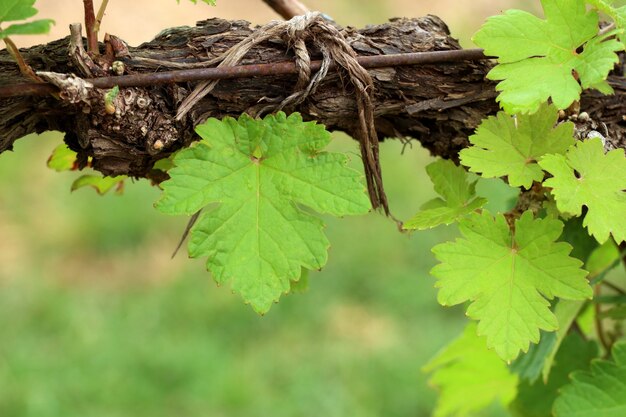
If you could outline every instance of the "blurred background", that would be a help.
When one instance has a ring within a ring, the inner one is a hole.
[[[453,227],[412,234],[400,234],[393,223],[376,212],[360,218],[326,219],[331,246],[329,263],[322,272],[310,273],[308,292],[286,296],[264,317],[258,316],[226,287],[217,288],[201,260],[188,260],[183,250],[174,260],[169,259],[188,219],[162,216],[152,208],[160,192],[145,181],[127,182],[123,197],[111,193],[103,197],[86,188],[70,194],[70,184],[79,174],[75,172],[57,173],[45,167],[46,160],[63,135],[52,132],[17,141],[14,152],[0,154],[0,417],[96,416],[111,417],[171,416],[430,416],[436,397],[421,368],[434,353],[458,334],[466,322],[462,309],[439,307],[429,270],[435,263],[430,247],[457,234]],[[394,16],[414,17],[431,13],[442,17],[465,46],[485,17],[513,7],[536,11],[539,1],[447,0],[432,1],[400,0],[306,0],[308,6],[333,16],[342,25],[360,26],[381,23]],[[134,44],[149,40],[164,27],[194,24],[196,20],[214,16],[263,23],[278,17],[260,0],[217,0],[217,7],[172,0],[111,1],[102,28]],[[387,191],[396,216],[406,219],[434,194],[423,167],[432,160],[418,144],[405,148],[393,139],[382,144],[382,162]],[[20,47],[66,36],[68,23],[82,20],[81,0],[38,0],[40,16],[57,20],[49,37],[14,37]],[[511,195],[499,181],[481,181],[478,192],[493,198],[493,205],[502,207]],[[361,170],[356,143],[337,133],[332,149],[351,152],[353,167]],[[480,416],[507,415],[496,406]]]

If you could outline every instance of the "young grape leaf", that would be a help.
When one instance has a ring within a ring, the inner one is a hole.
[[[581,215],[583,206],[588,207],[583,224],[588,230],[600,243],[604,243],[611,234],[618,244],[626,239],[626,171],[626,158],[622,149],[613,150],[605,154],[603,145],[599,137],[578,143],[570,148],[566,155],[545,155],[539,163],[542,168],[554,176],[544,181],[544,186],[552,188],[552,193],[556,201],[559,211],[569,213],[577,216]]]
[[[534,181],[542,181],[544,174],[537,162],[540,157],[548,153],[563,153],[575,142],[573,136],[574,125],[570,122],[563,123],[558,126],[554,127],[558,117],[558,110],[552,105],[542,104],[537,112],[531,115],[518,115],[513,118],[500,111],[496,116],[490,116],[479,125],[475,134],[469,137],[472,147],[463,149],[460,153],[460,159],[462,164],[469,167],[470,171],[480,173],[484,177],[500,177],[507,176],[509,184],[515,187],[522,186],[528,190]]]
[[[564,340],[558,351],[549,382],[539,380],[532,383],[524,381],[518,386],[518,395],[510,405],[509,409],[515,417],[552,417],[552,407],[560,388],[569,382],[568,377],[571,372],[578,370],[588,369],[590,361],[598,355],[597,344],[593,341],[586,341],[577,333],[570,333]]]
[[[496,89],[501,92],[497,99],[508,114],[535,112],[550,96],[554,104],[560,109],[566,108],[574,101],[579,99],[581,88],[597,88],[604,92],[612,91],[605,80],[609,72],[619,60],[616,52],[624,49],[624,45],[612,37],[618,32],[614,31],[599,35],[598,15],[595,10],[587,11],[584,0],[541,0],[546,20],[520,10],[509,10],[503,15],[491,17],[474,36],[473,41],[485,50],[485,55],[497,57],[499,64],[489,72],[488,79],[501,80]]]
[[[560,395],[555,402],[553,412],[556,417],[622,417],[626,415],[626,340],[615,344],[612,350],[613,361],[599,360],[592,361],[590,372],[582,371],[574,372],[571,376],[571,383],[562,389]]]
[[[549,308],[549,300],[556,296],[567,299],[583,299],[592,297],[592,291],[585,278],[587,273],[580,268],[582,261],[568,256],[572,246],[563,242],[555,242],[562,232],[563,224],[554,218],[534,219],[531,212],[527,211],[516,221],[512,232],[504,216],[500,214],[495,217],[484,210],[482,214],[472,214],[459,221],[459,228],[464,238],[435,246],[432,251],[441,263],[435,266],[431,272],[438,280],[435,286],[439,288],[438,301],[445,306],[472,301],[466,312],[468,316],[479,321],[478,334],[487,336],[488,348],[494,348],[502,359],[510,361],[517,357],[520,350],[528,351],[529,342],[538,343],[540,330],[555,331],[558,327],[557,319]]]
[[[484,340],[476,335],[476,324],[470,323],[466,327],[462,335],[447,346],[424,366],[423,371],[433,373],[428,383],[441,391],[434,412],[434,417],[463,416],[474,413],[486,407],[495,401],[499,401],[505,406],[515,398],[518,380],[517,376],[509,371],[504,363],[493,350],[488,350]]]
[[[53,151],[51,155],[48,159],[47,164],[48,168],[52,169],[58,172],[67,171],[77,169],[77,153],[71,150],[64,142],[56,147]]]
[[[413,229],[422,230],[432,228],[442,224],[449,224],[483,206],[488,200],[475,197],[475,181],[470,182],[466,171],[449,160],[439,160],[427,165],[426,170],[434,185],[435,192],[444,197],[431,200],[423,205],[420,212],[403,224],[403,229]]]
[[[0,24],[4,22],[24,20],[35,15],[38,11],[33,6],[36,0],[3,0],[0,3]],[[23,23],[13,24],[3,29],[0,29],[0,39],[16,34],[41,34],[48,33],[51,25],[55,22],[50,19],[41,19],[39,20]]]
[[[128,178],[124,175],[112,177],[97,175],[83,175],[72,182],[71,191],[90,186],[95,189],[98,194],[103,195],[110,191],[114,187],[117,194],[123,194],[124,181]]]
[[[306,206],[318,212],[341,216],[367,213],[371,207],[359,172],[346,167],[347,157],[342,154],[321,152],[330,140],[330,135],[323,126],[310,122],[304,123],[300,115],[279,113],[257,121],[243,114],[238,120],[227,118],[221,121],[212,118],[195,129],[203,139],[193,147],[179,151],[174,160],[175,167],[169,170],[171,179],[161,184],[165,192],[155,206],[166,214],[192,214],[211,204],[214,210],[206,210],[192,229],[189,250],[191,257],[208,256],[207,266],[219,284],[228,282],[258,313],[264,313],[284,293],[289,291],[290,282],[299,280],[302,267],[319,270],[326,262],[329,243],[323,232],[323,222],[299,206]]]

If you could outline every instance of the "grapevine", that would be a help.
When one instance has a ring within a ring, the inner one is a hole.
[[[496,402],[508,408],[513,416],[620,416],[626,414],[626,337],[622,329],[626,314],[626,291],[606,277],[610,270],[626,265],[626,148],[585,103],[586,97],[615,94],[610,77],[619,72],[626,45],[626,9],[604,0],[541,0],[544,18],[516,9],[488,19],[472,39],[482,50],[402,57],[357,57],[344,38],[331,54],[321,42],[321,59],[312,62],[307,51],[298,50],[296,63],[204,68],[205,72],[190,69],[195,63],[176,63],[188,72],[117,77],[111,75],[126,68],[120,58],[129,54],[124,45],[109,38],[104,51],[97,45],[98,29],[104,8],[95,16],[91,2],[85,2],[89,48],[84,52],[80,33],[73,32],[74,57],[90,77],[34,71],[11,41],[10,36],[48,32],[52,19],[32,20],[35,0],[5,0],[0,7],[0,37],[32,86],[23,90],[0,86],[8,97],[37,94],[76,105],[107,136],[132,123],[146,139],[141,164],[114,169],[81,138],[71,138],[54,150],[47,165],[58,172],[93,168],[107,175],[85,174],[73,181],[72,191],[89,185],[101,195],[113,190],[120,194],[130,177],[147,177],[163,191],[154,208],[165,214],[190,216],[188,256],[206,258],[206,267],[217,284],[228,286],[259,314],[265,314],[285,293],[306,291],[310,272],[326,266],[329,244],[321,214],[340,217],[366,214],[381,203],[372,197],[373,177],[383,198],[372,80],[364,67],[388,69],[396,65],[435,65],[445,60],[482,61],[495,88],[471,97],[479,102],[495,99],[461,148],[439,154],[425,169],[438,196],[424,204],[412,217],[398,224],[402,233],[415,233],[444,225],[457,225],[459,237],[431,248],[438,263],[431,270],[439,304],[445,307],[462,305],[468,320],[465,331],[423,367],[440,395],[433,414],[438,417],[472,415]],[[296,91],[268,106],[251,106],[251,114],[202,118],[177,112],[166,100],[158,101],[143,89],[146,85],[178,85],[176,94],[189,93],[179,85],[212,74],[211,90],[222,80],[274,71],[279,74],[297,74]],[[366,175],[348,166],[349,155],[324,150],[331,140],[330,128],[289,106],[302,103],[320,87],[329,71],[343,71],[359,94],[355,106],[358,121],[335,123],[358,139]],[[477,193],[476,184],[483,178],[501,178],[517,196],[509,211],[490,210],[490,201]],[[411,117],[455,101],[433,98],[405,106]],[[149,117],[150,106],[171,114],[154,122],[154,131],[139,125]],[[580,326],[584,314],[592,314],[595,325],[588,331]],[[316,43],[334,25],[318,22]],[[256,45],[258,30],[238,45]],[[294,49],[307,48],[303,38],[294,38]],[[235,63],[243,59],[234,48],[228,52]],[[283,26],[303,24],[296,18]],[[385,214],[396,220],[383,203]],[[155,64],[145,57],[142,65]]]

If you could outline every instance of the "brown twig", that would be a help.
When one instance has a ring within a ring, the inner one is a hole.
[[[109,0],[103,0],[99,8],[98,12],[96,16],[94,28],[94,32],[96,40],[97,40],[100,28],[108,3]]]
[[[83,0],[84,8],[84,15],[88,47],[88,51],[96,55],[99,53],[98,48],[97,34],[95,30],[96,21],[93,4],[93,0]]]
[[[21,73],[26,77],[34,81],[40,83],[44,81],[36,75],[32,68],[25,61],[18,48],[8,36],[3,39],[9,53],[16,61]]]
[[[137,87],[182,82],[208,80],[246,78],[264,76],[295,74],[299,71],[295,64],[290,62],[285,62],[214,68],[202,68],[118,76],[92,78],[84,79],[98,88],[127,87]],[[467,49],[461,50],[436,51],[359,57],[357,61],[365,68],[378,68],[408,65],[419,65],[438,64],[450,62],[484,60],[491,58],[485,56],[482,49]],[[49,84],[24,83],[5,86],[0,86],[0,98],[8,97],[34,95],[46,95],[57,91],[55,87]],[[311,61],[311,70],[316,71],[320,68],[322,61]],[[336,68],[333,63],[330,68]]]
[[[310,10],[305,6],[298,0],[262,0],[267,4],[282,17],[287,20],[293,18],[294,16],[305,15]]]

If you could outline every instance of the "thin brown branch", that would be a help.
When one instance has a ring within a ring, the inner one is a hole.
[[[128,87],[137,87],[191,81],[244,78],[291,74],[296,74],[298,70],[292,61],[266,64],[244,65],[230,67],[189,69],[130,75],[93,78],[85,79],[97,88]],[[436,51],[359,57],[357,61],[365,68],[379,68],[409,65],[417,65],[438,64],[450,62],[483,60],[490,58],[485,56],[482,49],[467,49],[461,50]],[[46,95],[56,91],[54,86],[47,84],[25,84],[4,85],[0,89],[0,98],[7,97],[31,95]],[[321,61],[311,61],[311,71],[317,71],[321,65]]]
[[[9,37],[4,37],[4,42],[8,51],[15,60],[16,61],[21,73],[26,77],[34,81],[40,83],[44,81],[41,78],[37,76],[33,70],[25,61],[18,48]]]
[[[96,19],[94,27],[94,31],[96,40],[97,40],[100,28],[108,3],[109,0],[103,0],[99,8],[98,12],[96,16]]]
[[[95,30],[96,20],[94,11],[93,0],[83,0],[84,8],[84,15],[88,47],[88,51],[92,53],[97,55],[99,53],[98,46],[97,35]]]
[[[287,20],[293,18],[294,16],[305,15],[310,10],[305,6],[298,0],[262,0],[267,4],[282,17]]]

